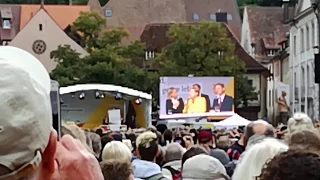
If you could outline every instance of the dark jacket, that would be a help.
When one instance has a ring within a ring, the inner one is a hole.
[[[178,99],[179,103],[179,107],[178,105],[177,109],[173,109],[173,104],[171,100],[172,99],[167,99],[166,102],[166,114],[168,114],[168,111],[171,110],[172,114],[181,113],[183,112],[184,107],[184,103],[182,99],[183,98],[180,98]]]
[[[210,101],[210,100],[209,96],[205,94],[201,94],[201,97],[204,97],[206,100],[206,112],[209,112],[211,108]]]
[[[234,102],[233,97],[226,95],[225,96],[221,105],[220,106],[220,111],[223,112],[228,111],[232,111],[233,109]],[[218,99],[214,99],[213,104],[213,105],[212,109],[216,109],[214,108],[219,105],[218,103]]]

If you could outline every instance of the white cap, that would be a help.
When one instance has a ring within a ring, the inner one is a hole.
[[[226,172],[225,168],[224,167],[219,160],[208,155],[205,155],[201,154],[192,157],[186,160],[184,164],[183,163],[182,178],[184,180],[198,180],[202,179],[223,180],[228,180],[230,179]]]
[[[0,52],[0,165],[6,167],[12,171],[12,173],[0,177],[1,180],[8,179],[13,180],[21,178],[37,167],[41,161],[41,153],[43,153],[49,141],[50,132],[52,127],[52,120],[50,98],[46,88],[43,84],[40,84],[28,69],[31,68],[25,68],[15,61],[7,57],[5,59]],[[33,65],[32,62],[35,58],[31,55],[34,58],[19,57]],[[36,66],[33,68],[45,68],[42,66]],[[48,76],[46,73],[42,76]]]

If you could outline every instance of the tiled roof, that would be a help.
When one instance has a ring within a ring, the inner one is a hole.
[[[169,28],[172,24],[168,23],[158,24],[159,23],[155,24],[151,24],[147,25],[144,31],[141,36],[141,41],[145,43],[147,47],[157,50],[155,51],[159,51],[164,47],[170,43],[170,40],[167,38],[166,33]],[[239,59],[243,61],[245,64],[246,69],[249,71],[258,71],[256,72],[266,71],[267,73],[267,69],[264,67],[249,55],[242,47],[232,30],[226,24],[222,23],[222,27],[226,28],[228,37],[230,37],[232,41],[235,45],[235,53]]]
[[[0,39],[3,40],[11,40],[16,36],[20,29],[19,27],[20,23],[20,5],[7,5],[1,4],[0,6],[0,10],[1,9],[11,10],[12,15],[11,24],[11,29],[2,29],[2,26],[0,26]]]
[[[255,53],[259,56],[263,56],[265,53],[265,48],[272,49],[280,48],[279,47],[278,43],[286,37],[286,34],[289,30],[289,25],[283,24],[283,7],[262,7],[256,6],[254,7],[246,6],[248,15],[248,20],[251,36],[251,41],[256,44]]]
[[[108,26],[145,26],[150,23],[177,23],[196,22],[193,18],[193,14],[195,13],[199,15],[199,21],[205,21],[210,20],[210,14],[214,14],[217,12],[225,12],[229,14],[232,19],[228,23],[234,32],[237,38],[240,39],[240,35],[241,21],[236,0],[111,0],[105,5],[100,9],[97,5],[97,0],[90,0],[88,4],[91,8],[100,11],[103,16],[106,10],[111,10],[111,17],[106,17]]]
[[[186,11],[187,22],[196,22],[206,20],[206,21],[210,21],[210,14],[213,14],[217,12],[225,12],[229,14],[232,19],[228,21],[228,25],[232,30],[237,38],[240,39],[241,20],[240,15],[238,9],[237,1],[235,0],[183,0],[185,1]],[[196,13],[199,15],[199,20],[194,21],[196,20],[193,19],[193,14]]]
[[[90,11],[90,7],[88,6],[84,6],[56,5],[44,5],[44,8],[47,12],[59,26],[62,29],[64,29],[73,23],[78,17],[80,12],[85,11],[83,12]],[[39,10],[41,8],[40,5],[21,5],[21,14],[20,29],[22,29],[31,19]]]
[[[186,17],[184,0],[110,0],[106,5],[102,7],[102,12],[104,13],[106,9],[112,10],[112,17],[107,17],[107,21],[108,25],[115,26],[143,26],[149,23],[155,22],[165,22],[167,23],[172,21],[175,22],[180,22],[185,21]]]

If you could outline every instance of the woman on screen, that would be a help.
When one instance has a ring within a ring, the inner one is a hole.
[[[198,90],[194,88],[190,88],[189,91],[189,97],[186,104],[185,105],[183,112],[184,113],[188,113],[186,114],[193,113],[202,113],[206,112],[206,101],[204,97],[200,97],[199,95],[199,91]]]
[[[184,103],[182,98],[178,98],[178,96],[177,89],[172,87],[168,89],[168,99],[166,101],[166,114],[171,114],[182,113],[182,112],[184,108]]]

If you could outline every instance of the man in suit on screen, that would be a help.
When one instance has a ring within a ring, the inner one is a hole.
[[[206,102],[206,112],[209,112],[211,108],[210,107],[210,99],[208,95],[201,93],[201,86],[198,84],[194,84],[192,87],[196,89],[196,90],[200,92],[200,97],[201,97],[205,98]]]
[[[218,83],[213,86],[213,90],[216,95],[216,96],[213,102],[213,107],[211,108],[215,111],[220,112],[233,111],[234,100],[233,97],[229,96],[230,95],[225,94],[225,88],[224,84],[220,83]]]

